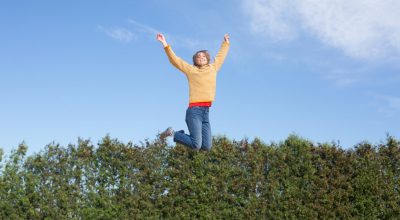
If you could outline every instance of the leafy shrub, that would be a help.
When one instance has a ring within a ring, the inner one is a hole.
[[[365,142],[346,150],[335,144],[316,144],[292,134],[284,142],[267,144],[258,139],[252,140],[232,141],[225,137],[214,137],[211,152],[192,151],[181,145],[173,147],[159,140],[149,141],[141,145],[125,144],[106,136],[96,147],[88,140],[79,139],[77,144],[64,147],[54,143],[48,145],[39,153],[26,157],[27,147],[23,142],[4,162],[2,149],[0,153],[0,219],[191,219],[227,219],[336,218],[356,218],[391,219],[400,217],[400,142],[393,137],[388,136],[386,142],[375,146]]]

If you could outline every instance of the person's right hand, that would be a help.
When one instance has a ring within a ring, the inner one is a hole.
[[[162,33],[158,33],[156,39],[157,37],[158,42],[159,40],[163,45],[165,47],[168,45],[164,36]]]
[[[229,34],[225,34],[224,37],[224,41],[228,43],[231,41],[229,41],[230,39],[230,35]]]

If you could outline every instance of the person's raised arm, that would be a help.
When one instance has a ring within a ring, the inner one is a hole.
[[[164,35],[162,33],[158,33],[156,39],[161,42],[164,47],[164,49],[166,53],[171,64],[181,71],[186,74],[190,73],[191,69],[193,68],[192,65],[189,64],[179,57],[175,55],[175,54],[171,48],[168,44],[166,40]]]
[[[222,65],[229,50],[230,40],[230,36],[229,34],[225,34],[224,36],[224,40],[214,60],[214,63],[217,71],[219,71]]]

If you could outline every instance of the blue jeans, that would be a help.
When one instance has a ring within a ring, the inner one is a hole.
[[[207,150],[207,151],[211,149],[212,142],[210,122],[209,121],[209,107],[204,107],[194,106],[196,107],[191,107],[186,110],[186,123],[188,127],[190,135],[185,134],[183,130],[175,132],[174,137],[174,141],[182,144],[192,149],[198,149]]]

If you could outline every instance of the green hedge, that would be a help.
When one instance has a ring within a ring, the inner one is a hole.
[[[54,144],[48,145],[39,153],[26,157],[27,147],[23,143],[5,159],[0,150],[0,219],[212,219],[326,219],[339,218],[396,219],[400,217],[400,142],[393,137],[388,136],[385,143],[374,145],[365,142],[348,149],[344,149],[336,144],[317,144],[293,135],[281,143],[266,144],[257,138],[250,143],[246,140],[238,142],[222,137],[214,137],[211,152],[192,151],[180,145],[173,147],[158,140],[148,141],[139,147],[130,143],[126,144],[106,136],[96,147],[88,140],[79,140],[77,145],[71,145],[64,147]]]

